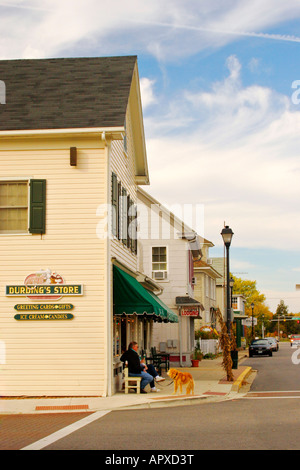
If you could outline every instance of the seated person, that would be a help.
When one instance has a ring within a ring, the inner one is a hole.
[[[159,375],[153,364],[146,364],[144,357],[140,362],[141,364],[144,368],[153,378],[154,379],[152,382],[150,382],[151,391],[153,392],[158,391],[156,392],[160,391],[160,389],[156,389],[154,382],[155,379],[156,382],[160,382],[165,380],[166,379],[160,376]]]
[[[145,388],[149,382],[152,392],[160,391],[155,387],[154,380],[156,376],[156,381],[165,380],[159,376],[153,366],[150,368],[149,372],[150,373],[146,372],[149,368],[144,362],[141,362],[138,353],[138,343],[134,342],[131,342],[128,347],[128,349],[121,357],[122,362],[128,361],[128,376],[135,377],[141,377],[141,393],[146,393]]]

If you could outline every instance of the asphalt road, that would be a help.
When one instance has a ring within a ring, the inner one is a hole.
[[[193,450],[266,450],[300,449],[300,392],[300,365],[292,363],[292,354],[296,351],[287,344],[282,344],[279,351],[274,353],[272,357],[256,357],[246,360],[242,365],[250,365],[258,371],[249,393],[238,399],[215,403],[154,409],[123,411],[115,411],[45,448],[49,450],[77,450],[82,449],[115,451],[118,456],[123,451],[157,450],[166,451],[171,450],[185,452]]]
[[[255,356],[244,361],[243,365],[251,366],[258,371],[255,380],[252,385],[251,390],[254,391],[300,391],[300,362],[300,348],[294,348],[290,346],[290,343],[285,342],[279,344],[279,351],[273,353],[273,357],[267,357]]]
[[[111,464],[109,459],[140,456],[140,462],[147,466],[149,462],[142,462],[142,455],[144,460],[157,458],[157,454],[153,455],[154,451],[166,456],[176,453],[182,456],[179,464],[194,464],[199,457],[198,452],[205,450],[298,450],[300,446],[300,363],[300,349],[292,349],[288,343],[282,343],[278,352],[274,352],[273,357],[255,357],[246,359],[242,365],[251,365],[258,372],[252,375],[252,383],[245,387],[236,399],[210,403],[204,402],[200,404],[149,409],[113,411],[101,416],[94,414],[86,414],[84,419],[89,420],[91,416],[96,416],[95,420],[69,434],[50,443],[46,440],[42,448],[46,450],[100,450],[98,463]],[[84,417],[73,414],[67,415],[18,415],[0,417],[0,435],[3,430],[0,442],[0,448],[20,449],[45,437],[45,428],[50,433],[63,431],[66,425],[75,425]],[[125,461],[135,468],[143,468],[135,461]],[[152,460],[151,464],[156,465],[158,460]],[[166,465],[171,462],[159,462]],[[121,460],[116,464],[125,462]]]

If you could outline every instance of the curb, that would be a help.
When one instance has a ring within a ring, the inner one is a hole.
[[[249,376],[252,371],[252,367],[247,367],[241,374],[238,378],[233,384],[232,389],[232,391],[237,392],[239,392],[240,389],[244,380]]]

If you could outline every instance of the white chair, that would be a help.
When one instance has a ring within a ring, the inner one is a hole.
[[[123,372],[124,374],[125,390],[125,394],[128,394],[129,389],[136,389],[138,394],[140,394],[140,389],[141,377],[129,377],[128,374],[128,368],[124,368]]]

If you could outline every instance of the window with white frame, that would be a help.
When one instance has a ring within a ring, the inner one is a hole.
[[[155,247],[152,247],[152,277],[157,280],[162,280],[167,279],[167,247],[165,246],[159,246]]]
[[[40,234],[45,233],[46,219],[46,180],[42,179],[31,179],[29,180],[12,180],[0,181],[0,234],[21,234],[25,233]]]
[[[0,181],[0,233],[4,234],[7,233],[24,233],[28,232],[28,181]]]

